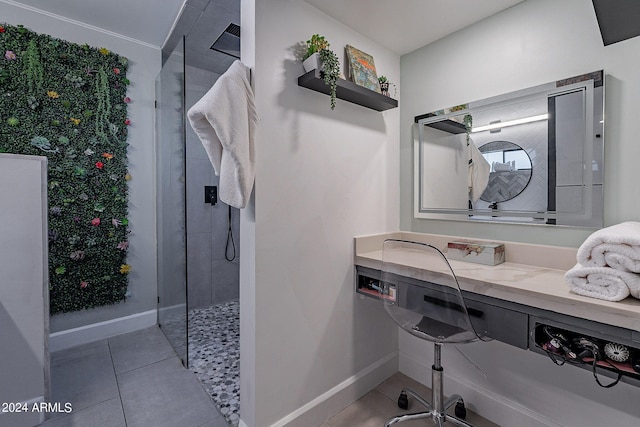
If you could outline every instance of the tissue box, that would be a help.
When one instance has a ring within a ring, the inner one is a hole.
[[[460,241],[456,242],[449,242],[448,247],[447,258],[452,259],[494,266],[505,262],[505,252],[504,245],[500,243],[472,242],[467,242]]]

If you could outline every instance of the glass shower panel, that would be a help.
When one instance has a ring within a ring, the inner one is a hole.
[[[158,324],[186,367],[188,364],[187,325],[187,287],[185,197],[186,192],[185,155],[185,82],[184,37],[165,62],[156,80],[156,180],[157,208],[158,310]]]

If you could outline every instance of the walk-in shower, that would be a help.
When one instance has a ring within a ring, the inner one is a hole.
[[[218,0],[202,1],[188,0],[171,34],[163,46],[163,67],[156,81],[156,165],[158,268],[158,323],[185,365],[195,372],[230,425],[237,425],[239,418],[239,266],[240,259],[239,234],[239,211],[219,201],[213,204],[212,195],[220,184],[201,142],[185,120],[188,109],[203,96],[236,59],[235,48],[227,43],[223,49],[211,49],[212,45],[228,28],[235,29],[240,22],[240,0]]]

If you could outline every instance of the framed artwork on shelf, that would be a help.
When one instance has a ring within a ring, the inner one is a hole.
[[[357,49],[352,46],[348,45],[346,47],[347,58],[349,63],[349,72],[351,80],[356,84],[379,93],[382,93],[380,87],[376,71],[374,60],[372,56]]]

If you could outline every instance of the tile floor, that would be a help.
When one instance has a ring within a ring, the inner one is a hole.
[[[240,404],[240,389],[239,366],[240,361],[239,322],[239,301],[236,300],[204,308],[194,309],[189,312],[189,367],[196,375],[213,400],[222,415],[232,427],[237,427],[239,422]]]
[[[46,427],[178,427],[228,427],[227,422],[218,412],[212,400],[193,372],[185,369],[159,328],[153,327],[51,354],[51,376],[52,402],[72,403],[73,411],[69,414],[55,415],[40,426]],[[400,373],[396,374],[325,422],[318,427],[382,427],[387,419],[399,413],[423,410],[420,406],[411,402],[408,411],[402,411],[397,407],[396,400],[402,387],[408,386],[427,397],[431,395],[429,389]],[[499,427],[468,410],[467,420],[477,427]],[[419,420],[398,424],[403,427],[424,427],[433,425],[429,421]]]
[[[213,400],[222,416],[227,420],[231,427],[238,427],[240,409],[239,364],[240,357],[239,352],[239,300],[234,300],[211,306],[193,309],[188,312],[188,347],[189,369],[193,371]],[[187,341],[184,336],[187,334],[186,313],[177,311],[163,318],[162,330],[173,345],[177,353],[185,357]]]
[[[159,328],[152,327],[143,330],[53,353],[51,357],[51,396],[53,402],[71,403],[73,409],[70,414],[55,415],[40,426],[50,427],[82,427],[93,426],[118,427],[122,426],[135,427],[226,427],[227,423],[218,412],[207,393],[192,372],[185,369]]]

